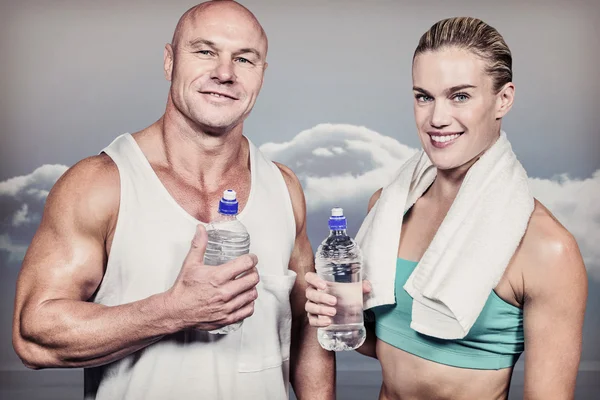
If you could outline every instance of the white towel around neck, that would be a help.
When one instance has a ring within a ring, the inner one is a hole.
[[[534,200],[529,188],[527,174],[513,152],[505,133],[502,131],[498,139],[468,171],[452,205],[426,251],[403,288],[413,297],[411,328],[423,334],[443,339],[459,339],[466,336],[482,310],[490,294],[501,278],[524,234],[534,207]],[[363,252],[365,278],[371,282],[372,290],[365,298],[365,310],[380,305],[395,303],[394,283],[398,250],[404,213],[414,204],[434,181],[437,171],[422,149],[404,164],[390,184],[383,189],[380,197],[365,219],[357,234],[356,239]]]

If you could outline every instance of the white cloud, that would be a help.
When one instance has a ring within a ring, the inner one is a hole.
[[[301,132],[289,142],[263,144],[260,149],[268,156],[291,167],[298,176],[304,187],[309,214],[332,206],[342,199],[354,209],[356,215],[364,215],[369,197],[379,188],[385,185],[403,163],[418,150],[364,127],[339,124],[322,124]],[[600,171],[596,171],[592,176],[586,179],[574,179],[565,174],[552,179],[530,178],[531,187],[534,194],[577,239],[591,276],[600,281],[600,179]],[[40,220],[44,202],[51,187],[68,167],[61,165],[44,165],[28,175],[12,178],[0,183],[0,249],[8,252],[11,260],[20,260]]]
[[[23,204],[21,208],[13,215],[12,224],[13,226],[17,227],[28,223],[32,221],[32,217],[28,214],[28,206],[27,204]]]
[[[301,132],[289,142],[264,144],[259,148],[271,158],[289,166],[298,176],[304,186],[309,212],[322,207],[328,207],[340,198],[356,198],[363,203],[361,208],[365,210],[368,197],[387,182],[405,160],[414,154],[416,150],[404,145],[393,139],[361,126],[341,124],[322,124]]]
[[[321,124],[300,133],[289,142],[264,144],[260,149],[273,159],[287,165],[297,174],[304,187],[309,213],[333,206],[341,199],[359,209],[355,215],[364,215],[367,206],[366,202],[373,192],[387,183],[404,161],[418,150],[404,145],[394,139],[362,127],[346,125]],[[573,179],[564,174],[553,179],[530,178],[532,192],[559,220],[576,238],[591,276],[600,281],[600,197],[600,170],[587,179]]]
[[[8,261],[11,262],[19,262],[23,259],[28,246],[23,244],[17,244],[13,242],[9,235],[5,233],[0,235],[0,250],[3,250],[7,252],[9,256]]]
[[[317,148],[313,150],[312,154],[316,156],[318,156],[329,157],[334,155],[332,151],[326,148]]]
[[[26,249],[40,221],[45,201],[50,190],[56,181],[69,167],[62,165],[43,165],[28,175],[16,177],[0,182],[0,251],[7,252],[9,262],[20,261],[24,255]]]
[[[48,193],[48,183],[52,184],[66,171],[67,167],[63,165],[53,165],[47,164],[38,168],[28,175],[15,177],[2,182],[0,182],[0,196],[17,196],[22,193],[26,193],[33,197],[45,198]]]

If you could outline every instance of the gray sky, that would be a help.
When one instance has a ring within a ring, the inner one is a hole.
[[[300,132],[327,122],[363,126],[413,148],[419,147],[412,116],[411,57],[420,35],[441,18],[466,14],[482,18],[501,32],[513,52],[517,99],[504,124],[516,152],[532,178],[543,178],[537,189],[578,238],[595,271],[599,271],[598,254],[590,245],[597,242],[600,210],[590,199],[598,193],[600,158],[599,106],[600,90],[597,67],[600,63],[600,8],[595,1],[427,1],[242,1],[257,15],[270,38],[269,63],[265,84],[245,131],[256,144],[291,142]],[[37,225],[43,203],[38,194],[48,189],[57,177],[51,167],[24,181],[6,183],[9,178],[28,175],[43,164],[69,165],[104,148],[118,133],[139,131],[159,118],[164,109],[168,85],[162,75],[163,45],[170,40],[177,19],[193,2],[54,0],[2,1],[0,12],[0,53],[3,57],[0,91],[0,209],[0,370],[20,367],[10,344],[10,321],[18,263],[5,249],[25,247]],[[311,206],[308,218],[309,233],[314,249],[323,238],[329,204],[309,178],[316,176],[310,168],[293,164],[308,157],[314,149],[333,145],[315,140],[290,147],[307,155],[294,159],[294,152],[274,152],[299,173]],[[590,279],[590,298],[586,319],[584,353],[585,361],[600,362],[600,312],[600,279]],[[391,167],[383,162],[385,154],[376,151],[317,165],[324,175],[350,170],[359,175],[368,170]],[[350,233],[355,234],[366,210],[366,201],[376,181],[341,200],[350,218]],[[563,174],[571,176],[560,184],[548,179]],[[346,132],[337,139],[341,145],[351,136]]]
[[[596,67],[600,62],[600,48],[597,44],[599,12],[595,1],[457,1],[453,2],[363,1],[252,1],[243,2],[258,16],[270,37],[269,64],[265,85],[246,130],[257,144],[274,140],[288,140],[298,132],[323,122],[341,122],[364,126],[413,146],[418,145],[413,123],[410,73],[411,55],[421,34],[440,18],[458,15],[470,15],[482,18],[502,33],[513,51],[517,102],[505,122],[506,131],[513,134],[513,144],[529,172],[543,178],[565,172],[584,178],[599,168],[600,124],[597,101],[600,88]],[[118,1],[99,2],[74,0],[53,1],[25,0],[4,5],[1,30],[4,74],[0,74],[0,86],[3,90],[0,159],[0,179],[28,173],[36,166],[46,163],[72,164],[81,158],[96,152],[120,132],[139,130],[159,118],[164,108],[167,84],[162,75],[163,45],[169,41],[177,18],[194,2]]]

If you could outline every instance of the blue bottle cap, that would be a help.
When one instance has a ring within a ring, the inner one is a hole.
[[[226,215],[238,215],[238,202],[236,196],[236,191],[229,189],[223,192],[223,196],[219,204],[219,213]]]
[[[330,218],[329,219],[329,226],[330,230],[343,230],[347,229],[347,222],[345,217],[343,213],[343,209],[337,207],[332,209]]]

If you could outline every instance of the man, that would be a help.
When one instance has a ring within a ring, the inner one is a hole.
[[[121,135],[98,155],[79,162],[61,177],[48,196],[41,224],[27,252],[17,286],[12,343],[23,362],[30,368],[85,367],[85,399],[282,399],[288,396],[288,378],[299,399],[334,399],[334,357],[317,346],[316,331],[307,324],[304,311],[305,273],[313,270],[313,257],[305,226],[305,199],[297,178],[287,167],[269,162],[243,134],[243,122],[252,109],[262,85],[268,44],[264,31],[252,13],[234,1],[210,1],[189,9],[181,18],[164,53],[164,74],[171,84],[165,113],[157,122],[137,133]],[[217,267],[202,265],[208,236],[203,225],[215,217],[221,195],[225,189],[236,189],[241,211],[239,217],[250,231],[252,253]],[[243,320],[242,328],[226,335],[215,335],[209,331]]]

